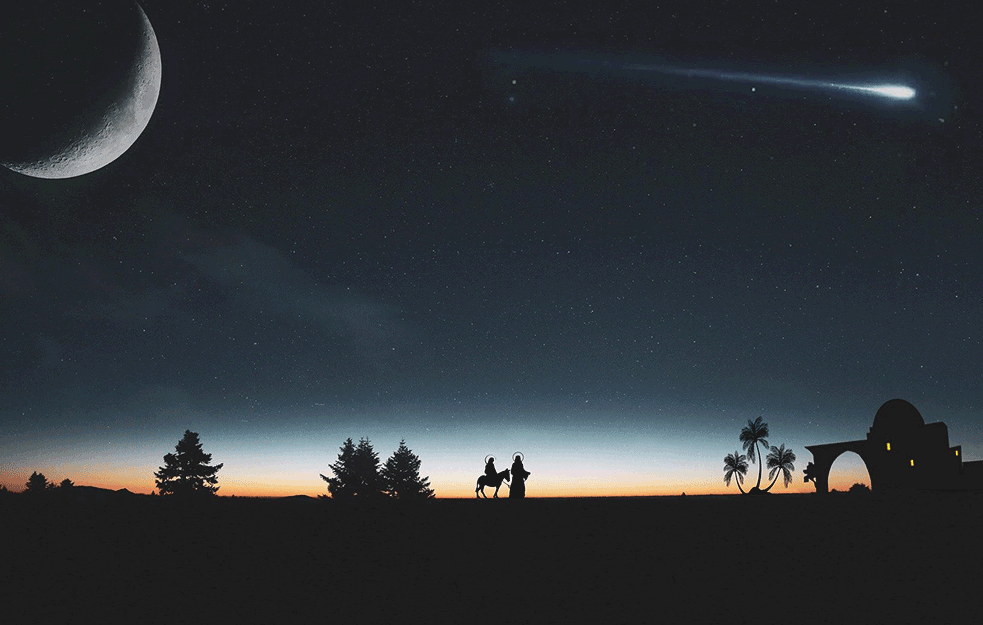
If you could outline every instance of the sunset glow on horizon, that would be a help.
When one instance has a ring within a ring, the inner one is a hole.
[[[482,472],[485,454],[494,454],[498,471],[510,467],[512,452],[521,450],[526,457],[525,466],[532,474],[527,482],[527,497],[608,497],[740,494],[735,484],[723,485],[723,456],[742,449],[737,436],[744,424],[735,418],[729,443],[723,436],[693,441],[684,436],[668,436],[649,431],[638,418],[622,418],[621,427],[568,428],[554,434],[544,430],[528,430],[521,436],[503,434],[492,428],[483,441],[474,441],[474,428],[468,424],[438,432],[408,428],[416,435],[394,436],[391,430],[367,427],[361,433],[320,427],[318,435],[304,436],[294,428],[281,429],[277,438],[270,433],[223,433],[222,428],[208,427],[199,432],[204,452],[212,454],[212,464],[224,464],[218,474],[219,496],[285,497],[295,495],[320,496],[329,494],[320,474],[331,475],[329,465],[335,462],[343,439],[368,437],[383,464],[403,437],[422,462],[421,475],[428,476],[438,498],[474,498],[475,481]],[[55,484],[68,477],[76,484],[148,494],[156,489],[153,474],[163,462],[163,454],[172,452],[180,433],[176,428],[168,439],[162,432],[137,442],[133,435],[99,445],[97,441],[87,441],[84,452],[73,448],[70,441],[48,446],[48,454],[11,455],[0,470],[0,483],[15,491],[21,490],[31,472],[39,471]],[[781,437],[781,415],[770,416],[771,444],[783,443],[793,448],[796,458],[792,483],[786,489],[780,476],[772,493],[814,493],[813,484],[803,482],[802,471],[812,457],[801,445],[834,441],[817,433],[816,439],[798,443]],[[835,462],[830,474],[830,489],[844,491],[856,483],[871,484],[862,459],[848,452]],[[757,465],[751,462],[743,485],[746,491],[757,483]],[[499,425],[509,418],[480,415],[474,420]],[[764,489],[771,481],[764,466],[761,485]],[[498,495],[507,498],[510,487],[504,483]],[[853,438],[862,438],[860,427]],[[490,498],[494,489],[485,489]]]

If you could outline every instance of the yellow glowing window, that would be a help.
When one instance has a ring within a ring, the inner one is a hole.
[[[912,466],[912,468],[915,464],[913,459],[911,459],[910,462],[910,466]]]
[[[891,449],[891,443],[887,441],[886,446],[887,451],[890,451]]]
[[[959,450],[957,450],[959,449],[955,450],[955,455],[958,456],[959,456]]]

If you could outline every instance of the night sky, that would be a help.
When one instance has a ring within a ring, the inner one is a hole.
[[[35,469],[51,479],[150,493],[154,472],[188,428],[222,468],[220,495],[327,494],[322,479],[346,438],[368,437],[384,461],[405,438],[440,496],[470,496],[488,453],[503,470],[517,449],[526,455],[529,496],[737,492],[723,483],[723,456],[740,449],[740,428],[760,415],[770,425],[770,443],[790,445],[797,457],[793,490],[801,490],[808,445],[864,438],[881,403],[898,396],[914,403],[928,422],[944,421],[968,460],[983,459],[983,362],[981,48],[974,7],[923,2],[678,2],[592,3],[196,2],[147,0],[140,2],[156,31],[164,67],[160,97],[150,124],[130,150],[97,172],[65,180],[42,180],[0,168],[0,482],[17,491]],[[640,66],[911,86],[918,94],[907,102],[814,88],[640,70]],[[838,463],[844,486],[868,479],[859,459]]]

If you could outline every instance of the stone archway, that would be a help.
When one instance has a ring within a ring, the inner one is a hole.
[[[863,460],[873,485],[874,479],[872,464],[868,458],[869,442],[864,440],[809,446],[805,448],[812,453],[814,460],[806,469],[806,481],[814,481],[818,493],[828,493],[829,487],[828,483],[830,471],[835,460],[845,452],[854,452]]]

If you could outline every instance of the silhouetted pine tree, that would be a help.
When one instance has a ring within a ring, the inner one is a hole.
[[[66,478],[59,484],[59,488],[64,489],[69,489],[75,486],[73,482],[70,479]]]
[[[341,447],[337,461],[329,466],[334,476],[330,478],[322,474],[319,474],[322,479],[327,482],[329,492],[334,499],[347,499],[354,496],[354,463],[355,447],[352,439],[348,438]]]
[[[323,475],[319,476],[328,483],[328,489],[334,499],[373,498],[383,495],[383,485],[379,470],[379,462],[378,455],[367,438],[361,438],[357,448],[349,437],[343,445],[337,461],[329,467],[335,476],[330,478]]]
[[[211,454],[204,453],[197,433],[186,430],[184,437],[176,444],[176,453],[166,454],[164,458],[165,465],[155,472],[156,484],[161,495],[194,496],[211,496],[218,490],[216,472],[225,465],[208,466],[212,458]]]
[[[40,494],[52,487],[43,473],[33,472],[26,484],[26,488],[25,492],[31,494]]]
[[[405,440],[401,440],[399,447],[387,461],[381,470],[385,491],[392,497],[403,500],[414,499],[426,499],[434,497],[434,491],[430,488],[429,477],[420,477],[419,471],[422,461],[405,445]]]

